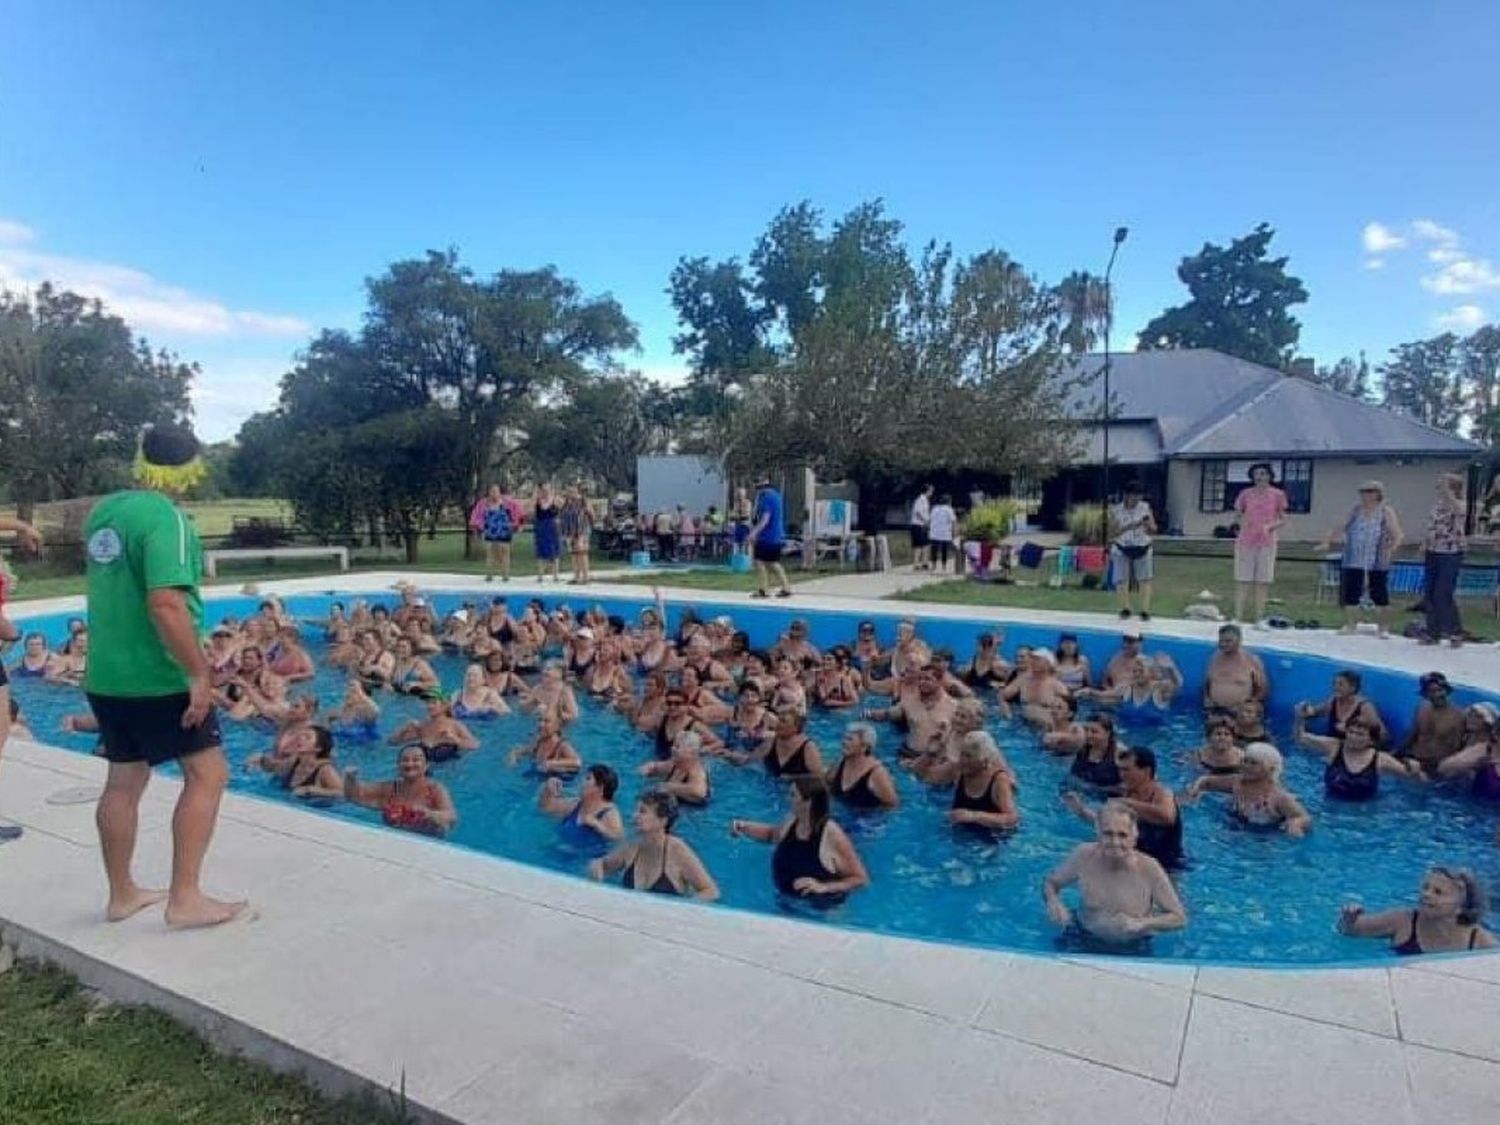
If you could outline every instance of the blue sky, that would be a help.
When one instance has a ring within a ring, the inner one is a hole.
[[[197,409],[205,436],[220,438],[274,399],[276,380],[313,328],[358,324],[364,279],[394,259],[453,244],[478,271],[553,263],[592,292],[612,291],[642,328],[637,366],[659,378],[679,373],[665,279],[680,254],[743,255],[780,205],[807,197],[832,214],[878,195],[918,243],[937,236],[966,254],[999,245],[1049,281],[1075,268],[1102,269],[1116,224],[1132,227],[1116,270],[1119,341],[1183,294],[1173,272],[1182,255],[1268,220],[1313,297],[1301,310],[1303,351],[1327,362],[1363,348],[1376,360],[1395,342],[1500,318],[1500,104],[1487,51],[1500,37],[1500,3],[1356,2],[1230,4],[730,2],[481,4],[11,2],[0,52],[0,281],[13,286],[49,277],[104,297],[152,339],[204,364]]]

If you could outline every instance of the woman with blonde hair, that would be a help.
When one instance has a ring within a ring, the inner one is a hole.
[[[1456,587],[1466,548],[1463,476],[1446,471],[1437,477],[1435,501],[1430,511],[1424,540],[1426,628],[1423,644],[1436,645],[1447,639],[1454,648],[1462,645],[1464,633],[1456,601]]]

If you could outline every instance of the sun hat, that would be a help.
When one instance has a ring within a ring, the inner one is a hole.
[[[1385,491],[1383,483],[1379,480],[1369,479],[1360,484],[1357,491],[1362,492],[1374,491],[1379,493],[1383,496]]]

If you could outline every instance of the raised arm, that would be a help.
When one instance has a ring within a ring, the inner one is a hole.
[[[1294,742],[1300,747],[1313,751],[1327,760],[1331,760],[1340,747],[1339,740],[1326,736],[1311,734],[1306,729],[1306,719],[1300,710],[1295,713],[1293,730]]]

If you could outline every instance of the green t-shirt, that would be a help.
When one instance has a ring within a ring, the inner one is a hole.
[[[183,588],[195,626],[202,628],[202,608],[198,587],[202,571],[202,546],[193,523],[165,496],[155,491],[131,490],[104,497],[93,509],[84,529],[87,555],[87,596],[90,649],[86,667],[85,690],[99,695],[127,697],[153,697],[179,694],[188,691],[188,678],[163,643],[149,614],[147,598],[152,589]]]

